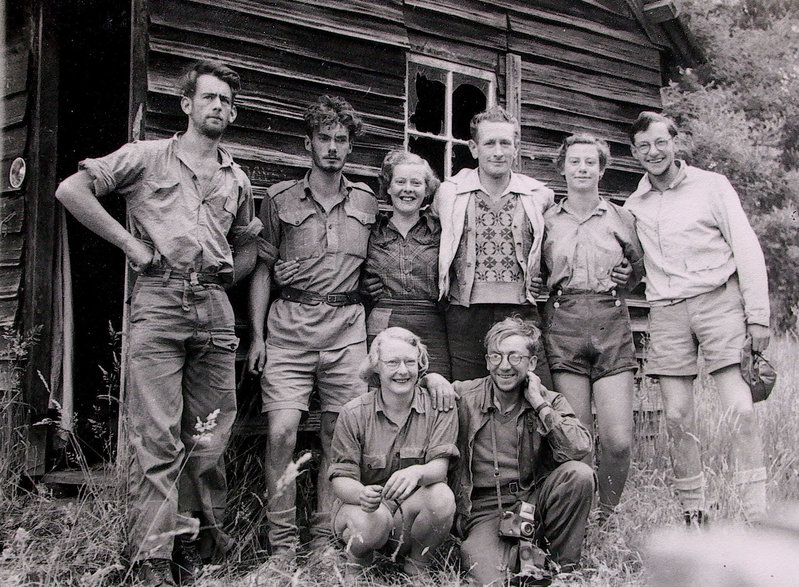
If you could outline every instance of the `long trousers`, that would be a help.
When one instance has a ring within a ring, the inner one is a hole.
[[[548,549],[553,560],[567,569],[573,568],[579,561],[595,485],[594,471],[587,464],[577,461],[567,461],[555,469],[546,479],[534,495],[529,492],[513,495],[503,496],[503,509],[509,509],[518,498],[535,504],[538,529],[536,540],[540,546]],[[499,516],[496,494],[487,489],[485,496],[472,500],[471,515],[465,526],[465,537],[461,546],[462,568],[467,569],[471,581],[481,585],[503,585],[509,574],[516,571],[517,563],[512,556],[515,551],[513,541],[498,536]]]
[[[129,538],[131,561],[149,558],[171,558],[175,535],[196,531],[199,519],[202,553],[207,556],[220,554],[230,546],[220,528],[226,504],[226,481],[223,456],[236,414],[235,379],[235,351],[239,342],[234,333],[234,315],[225,291],[216,284],[194,285],[179,278],[138,277],[131,301],[126,407],[131,448]]]

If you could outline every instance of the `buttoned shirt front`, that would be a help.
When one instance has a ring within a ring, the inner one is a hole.
[[[458,433],[458,418],[454,409],[447,412],[436,410],[426,390],[416,387],[408,415],[404,422],[395,422],[387,415],[380,390],[375,388],[346,404],[338,416],[332,443],[332,454],[329,478],[346,477],[360,481],[364,485],[383,485],[395,471],[417,464],[425,464],[439,458],[456,459],[459,454],[455,444]]]
[[[367,256],[366,267],[367,272],[380,277],[383,285],[382,297],[389,299],[423,300],[436,301],[438,297],[438,272],[437,267],[440,232],[440,225],[429,214],[423,213],[416,224],[408,232],[404,238],[393,224],[390,214],[380,214],[371,232]]]
[[[583,217],[570,210],[566,199],[545,212],[546,231],[543,246],[543,262],[548,272],[547,285],[550,290],[555,289],[590,292],[606,292],[618,287],[611,279],[611,271],[627,257],[633,271],[626,287],[631,290],[640,280],[644,272],[643,251],[635,231],[633,216],[627,211],[601,197],[595,209]]]
[[[442,183],[434,198],[431,211],[440,221],[442,230],[439,257],[439,293],[440,297],[451,296],[452,292],[450,285],[451,273],[458,286],[457,296],[451,302],[468,307],[471,302],[471,294],[475,279],[476,243],[476,210],[474,192],[478,190],[485,192],[482,187],[477,169],[464,169],[455,176]],[[511,173],[510,181],[503,194],[514,193],[521,204],[516,206],[511,227],[514,245],[514,254],[524,274],[525,282],[525,299],[527,303],[535,303],[535,296],[529,287],[530,276],[538,275],[540,269],[541,251],[544,229],[543,211],[554,204],[554,192],[541,182],[521,174]],[[527,247],[524,236],[524,230],[532,230],[532,238]]]
[[[169,139],[132,142],[105,157],[83,160],[79,166],[92,176],[94,194],[98,197],[114,192],[121,194],[127,202],[131,233],[155,249],[156,263],[180,272],[205,272],[233,276],[233,257],[231,245],[238,246],[248,237],[248,227],[253,220],[254,208],[250,183],[246,175],[223,147],[218,149],[220,167],[206,184],[202,184],[180,150],[180,133]]]
[[[538,415],[523,396],[521,413],[514,423],[517,434],[517,461],[519,465],[519,484],[521,489],[528,490],[539,486],[558,465],[569,460],[579,460],[591,451],[591,434],[579,421],[565,397],[558,393],[543,389],[543,399],[552,407],[542,407]],[[450,478],[450,485],[456,497],[457,514],[468,520],[471,510],[471,496],[473,488],[473,453],[475,438],[478,432],[489,423],[491,411],[497,409],[494,399],[495,391],[492,379],[488,376],[477,380],[454,382],[455,391],[461,396],[458,405],[458,439],[457,446],[461,456]]]
[[[646,281],[646,296],[651,303],[663,305],[709,292],[725,283],[734,272],[738,274],[747,323],[769,326],[769,301],[765,262],[759,242],[747,219],[735,189],[723,175],[689,166],[679,160],[679,174],[663,192],[653,188],[647,174],[642,178],[637,189],[624,204],[635,218],[637,232],[645,253]]]
[[[320,294],[354,291],[358,289],[361,270],[366,257],[370,230],[377,214],[377,200],[366,184],[350,182],[344,177],[328,213],[312,194],[307,175],[303,179],[278,183],[269,189],[260,209],[260,218],[264,225],[259,258],[271,267],[278,260],[299,260],[299,271],[290,286]],[[333,307],[325,303],[313,305],[276,299],[270,308],[267,325],[267,342],[282,348],[299,347],[308,350],[333,350],[365,340],[366,336],[363,305],[357,304]]]

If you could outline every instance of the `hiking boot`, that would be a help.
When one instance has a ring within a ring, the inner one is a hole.
[[[170,560],[166,559],[154,558],[156,559],[146,559],[140,562],[136,574],[136,583],[145,587],[175,587],[176,583],[173,579]]]
[[[192,540],[182,536],[177,536],[175,540],[172,559],[174,568],[174,577],[179,585],[188,585],[201,575],[203,562],[198,549],[198,545],[196,540]]]
[[[684,522],[687,527],[693,529],[698,529],[708,525],[708,518],[706,514],[703,510],[688,510],[683,513]]]

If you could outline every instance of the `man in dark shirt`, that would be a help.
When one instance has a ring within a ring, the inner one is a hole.
[[[461,457],[450,480],[456,499],[456,528],[463,538],[461,553],[463,566],[478,585],[502,584],[517,565],[514,541],[498,536],[500,514],[521,500],[534,504],[537,523],[536,542],[549,550],[554,561],[566,569],[575,567],[579,560],[595,484],[592,468],[580,461],[591,450],[591,437],[562,395],[545,389],[533,371],[540,343],[540,332],[532,322],[513,316],[493,325],[485,337],[487,378],[454,383],[455,391],[460,394],[458,447]]]
[[[198,569],[198,545],[204,555],[219,554],[229,548],[229,540],[218,527],[227,501],[223,455],[236,413],[234,316],[224,288],[250,272],[255,258],[255,237],[261,226],[254,213],[250,181],[219,143],[224,130],[236,117],[235,97],[240,87],[239,75],[221,63],[202,60],[189,69],[182,83],[181,106],[188,119],[187,131],[169,139],[133,142],[102,158],[81,161],[81,170],[63,181],[55,195],[81,223],[124,251],[138,277],[131,300],[126,405],[132,451],[129,534],[131,560],[138,565],[138,578],[146,585],[174,585],[170,565],[173,555],[184,575]],[[105,210],[96,199],[114,191],[125,197],[130,217],[130,233]],[[201,545],[185,538],[196,535],[200,527]]]

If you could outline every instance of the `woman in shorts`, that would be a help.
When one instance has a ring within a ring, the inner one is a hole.
[[[637,366],[628,310],[624,298],[625,292],[614,280],[614,273],[627,264],[632,264],[632,273],[626,287],[631,289],[643,276],[643,255],[630,213],[599,195],[599,182],[609,162],[610,152],[606,142],[588,134],[576,134],[565,139],[557,155],[556,164],[567,183],[567,197],[545,212],[545,233],[542,253],[550,296],[545,307],[543,324],[544,344],[552,373],[555,390],[564,395],[584,425],[593,431],[592,399],[596,413],[596,427],[600,448],[598,459],[599,517],[603,523],[618,505],[628,474],[633,433],[633,410],[634,374]]]
[[[374,552],[380,548],[404,558],[403,571],[412,576],[425,570],[436,548],[448,537],[455,511],[454,494],[447,484],[448,463],[459,455],[456,445],[458,427],[457,410],[437,411],[425,389],[418,386],[418,380],[429,364],[426,349],[418,336],[403,328],[391,327],[376,335],[360,375],[370,384],[370,391],[345,405],[338,418],[332,443],[332,463],[328,472],[337,501],[334,507],[332,521],[334,534],[346,547],[350,572],[355,575],[372,562]]]
[[[399,326],[419,334],[427,347],[430,359],[430,371],[450,379],[450,359],[444,318],[438,307],[438,259],[440,227],[437,221],[425,211],[440,183],[427,162],[417,155],[403,150],[395,150],[388,153],[384,159],[380,174],[380,187],[381,197],[390,201],[393,211],[380,213],[371,232],[365,268],[366,279],[379,278],[382,283],[382,291],[367,317],[367,343],[371,342],[378,333],[390,326]]]

